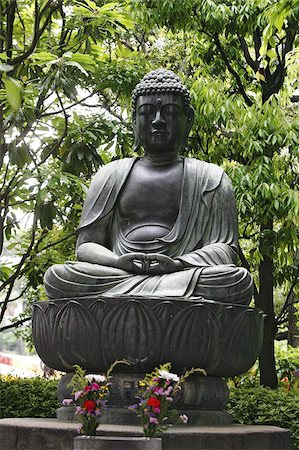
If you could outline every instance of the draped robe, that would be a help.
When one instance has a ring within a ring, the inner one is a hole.
[[[82,216],[78,229],[78,246],[84,242],[94,242],[106,246],[119,256],[130,252],[159,253],[164,254],[183,263],[183,269],[173,273],[159,275],[119,274],[117,269],[105,267],[87,262],[67,262],[63,265],[52,266],[45,275],[45,285],[48,296],[54,298],[93,294],[171,297],[183,297],[200,296],[214,300],[232,303],[249,303],[252,293],[252,280],[250,275],[245,269],[236,267],[237,253],[237,217],[233,190],[229,179],[219,166],[190,158],[183,158],[183,173],[180,203],[177,218],[171,230],[163,237],[145,242],[130,241],[122,232],[119,226],[117,207],[117,201],[133,166],[137,159],[126,158],[108,164],[101,168],[91,184],[83,209]]]

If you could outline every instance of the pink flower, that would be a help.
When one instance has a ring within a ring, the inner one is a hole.
[[[64,399],[62,402],[63,405],[66,406],[70,406],[73,402],[73,400],[71,399]]]
[[[83,409],[79,406],[77,406],[76,409],[76,413],[77,415],[81,414],[82,410]]]
[[[154,417],[150,417],[149,419],[150,423],[158,425],[159,424],[158,419]]]
[[[74,397],[75,401],[77,401],[79,397],[83,394],[83,391],[77,391],[76,393],[75,391]]]
[[[164,389],[161,387],[155,387],[153,391],[155,393],[153,394],[159,395],[163,395],[164,393]]]
[[[164,394],[167,396],[170,396],[168,395],[172,392],[173,388],[174,387],[170,386],[165,390]]]
[[[172,402],[173,400],[173,398],[171,397],[166,397],[166,399],[167,401]]]
[[[161,412],[159,411],[161,411],[159,407],[153,407],[154,412],[159,413]]]
[[[181,422],[186,424],[188,421],[188,416],[184,414],[182,415],[181,416],[180,414],[179,419]]]
[[[93,382],[91,387],[93,387],[91,388],[95,391],[98,391],[100,388],[99,384],[95,382]]]

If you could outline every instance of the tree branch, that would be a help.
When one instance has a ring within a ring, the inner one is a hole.
[[[37,0],[35,2],[35,15],[34,34],[33,38],[28,50],[24,51],[23,54],[9,60],[8,63],[11,65],[16,65],[23,61],[31,55],[34,51],[38,43],[39,39],[47,27],[51,19],[54,12],[59,9],[59,5],[51,0],[49,0],[43,9],[41,13],[39,13],[38,3]],[[49,7],[48,15],[45,19],[43,26],[39,27],[42,16]]]
[[[13,31],[15,17],[16,5],[16,0],[11,0],[11,1],[7,9],[7,17],[6,38],[6,53],[8,58],[11,58],[12,54]]]
[[[248,64],[254,71],[255,72],[257,71],[259,66],[258,62],[251,57],[247,43],[244,37],[238,34],[238,39],[246,61]]]
[[[282,317],[284,313],[291,304],[297,303],[298,299],[294,302],[290,302],[290,301],[292,294],[293,291],[298,281],[298,277],[299,276],[295,277],[287,295],[285,302],[280,312],[277,316],[276,318],[276,322],[279,323],[279,322]]]
[[[31,320],[31,317],[26,317],[28,318],[24,318],[14,323],[0,328],[0,332],[10,329],[15,328],[22,324]]]
[[[238,73],[235,71],[231,65],[227,55],[222,46],[219,39],[219,35],[215,34],[214,36],[213,34],[214,41],[219,52],[222,58],[225,63],[227,68],[229,71],[233,76],[238,86],[240,94],[242,95],[245,101],[245,102],[248,106],[252,106],[254,102],[250,99],[246,93],[240,77]]]
[[[0,324],[3,319],[12,290],[14,286],[14,284],[16,280],[19,276],[23,265],[26,260],[30,255],[32,249],[34,245],[35,236],[36,232],[37,224],[37,219],[36,210],[35,208],[31,239],[29,246],[24,254],[23,254],[21,259],[14,273],[10,279],[9,283],[4,282],[1,287],[1,289],[7,285],[9,284],[9,287],[5,297],[5,299],[2,305],[0,316]]]
[[[253,37],[254,46],[255,52],[255,56],[257,62],[260,56],[261,40],[261,32],[259,28],[257,28],[254,30]]]

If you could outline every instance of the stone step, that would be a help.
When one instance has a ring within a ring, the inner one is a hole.
[[[170,428],[163,436],[163,450],[280,450],[291,450],[289,431],[275,426],[253,425],[242,425],[194,426],[186,424]],[[8,418],[0,420],[0,450],[73,450],[73,440],[77,435],[78,422],[63,422],[56,419],[30,418]],[[138,426],[106,425],[102,424],[98,429],[98,434],[105,436],[142,436],[142,429]]]

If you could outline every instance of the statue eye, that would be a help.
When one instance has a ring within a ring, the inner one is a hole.
[[[166,115],[177,115],[182,114],[182,110],[180,106],[175,104],[168,104],[163,107],[163,113]]]
[[[141,115],[151,115],[155,114],[156,108],[154,105],[148,104],[143,104],[145,105],[141,105],[138,109],[138,114]]]

